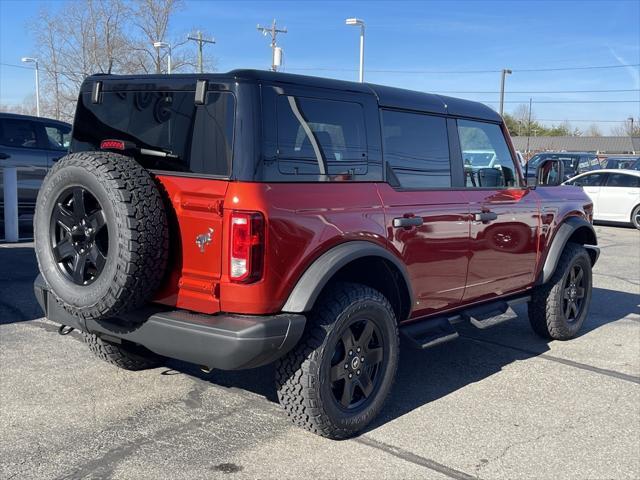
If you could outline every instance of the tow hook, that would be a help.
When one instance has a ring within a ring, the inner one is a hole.
[[[58,330],[59,335],[65,336],[72,332],[74,329],[74,327],[72,327],[65,325],[61,325]]]

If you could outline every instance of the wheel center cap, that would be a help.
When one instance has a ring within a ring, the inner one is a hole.
[[[354,370],[358,369],[358,368],[360,365],[360,360],[357,356],[353,358],[351,362],[351,368]]]

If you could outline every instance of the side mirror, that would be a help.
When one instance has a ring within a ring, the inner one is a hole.
[[[564,176],[564,163],[562,160],[552,159],[546,159],[548,160],[543,160],[537,168],[536,177],[536,185],[551,186],[556,186],[562,184],[565,179]]]
[[[497,187],[504,186],[504,181],[501,169],[493,168],[479,168],[476,173],[478,180],[478,187]]]

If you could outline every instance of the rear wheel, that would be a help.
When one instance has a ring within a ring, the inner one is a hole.
[[[543,337],[560,340],[566,340],[574,337],[582,326],[587,315],[592,293],[592,270],[590,258],[584,246],[573,243],[568,243],[563,252],[557,266],[555,273],[547,283],[538,287],[534,291],[528,308],[529,320],[534,331]]]
[[[631,216],[631,222],[636,229],[640,230],[640,205],[639,205],[634,208],[634,209]]]
[[[127,370],[135,371],[153,368],[157,367],[161,364],[162,358],[143,347],[132,343],[121,343],[121,344],[109,342],[93,334],[83,333],[84,340],[87,344],[90,350],[100,359],[118,367]]]
[[[322,436],[338,439],[350,437],[364,428],[379,412],[391,388],[397,367],[399,351],[398,331],[394,313],[387,299],[378,291],[358,284],[340,283],[327,290],[318,300],[317,306],[311,314],[305,336],[293,351],[277,362],[276,373],[278,397],[282,406],[295,424]]]

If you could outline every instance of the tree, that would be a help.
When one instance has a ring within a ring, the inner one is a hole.
[[[172,44],[172,71],[194,71],[196,62],[195,45],[186,43],[187,32],[178,39],[169,37],[172,18],[184,4],[183,0],[79,0],[66,2],[58,9],[43,8],[31,22],[31,30],[37,41],[38,49],[35,55],[39,60],[41,73],[41,108],[43,115],[66,120],[72,120],[80,86],[87,76],[96,73],[141,74],[161,71],[161,66],[166,65],[166,50],[161,52],[152,46],[155,41],[165,41]]]
[[[618,136],[640,136],[640,118],[636,119],[630,117],[621,124],[616,126],[612,129],[612,134]]]
[[[600,129],[597,124],[593,123],[583,132],[585,136],[597,137],[601,137],[602,133]]]

